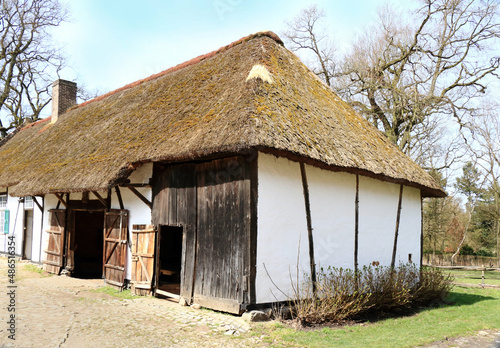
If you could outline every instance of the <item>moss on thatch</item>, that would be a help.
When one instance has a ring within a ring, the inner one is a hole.
[[[55,124],[45,121],[25,127],[0,147],[0,186],[12,186],[9,192],[14,195],[31,195],[55,192],[69,192],[107,189],[126,177],[137,163],[160,161],[184,161],[222,153],[231,153],[254,147],[270,152],[274,151],[330,169],[355,172],[421,188],[425,195],[443,196],[444,192],[429,175],[402,153],[382,134],[356,113],[302,64],[296,56],[284,48],[278,37],[270,32],[252,35],[220,49],[75,107],[59,117]],[[258,74],[249,79],[249,74],[256,65],[261,66]],[[258,75],[266,73],[265,83]]]

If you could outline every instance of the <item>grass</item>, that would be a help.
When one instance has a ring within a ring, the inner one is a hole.
[[[24,270],[30,272],[37,273],[43,276],[44,277],[49,277],[54,275],[43,271],[39,266],[32,264],[25,264],[24,266]]]
[[[447,270],[448,273],[455,277],[455,282],[458,283],[477,285],[481,283],[482,273],[481,271],[471,270],[462,270],[456,269],[458,270]],[[485,278],[484,283],[490,285],[500,285],[500,272],[496,271],[485,271]]]
[[[136,299],[141,298],[141,296],[137,296],[131,293],[131,290],[125,290],[121,291],[116,289],[116,288],[109,286],[104,286],[97,289],[91,291],[98,293],[102,293],[110,295],[117,298],[121,300],[130,299]]]
[[[322,328],[315,330],[297,330],[284,325],[274,325],[266,329],[270,341],[281,342],[283,346],[320,347],[410,347],[427,344],[450,337],[471,335],[480,330],[495,329],[500,329],[500,290],[494,289],[487,289],[455,287],[447,298],[452,304],[436,308],[428,308],[410,316],[386,319],[370,323],[357,324],[335,328]]]

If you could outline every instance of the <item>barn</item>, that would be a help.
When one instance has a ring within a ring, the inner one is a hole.
[[[406,262],[421,263],[422,197],[441,197],[446,194],[433,179],[323,83],[270,31],[248,36],[219,49],[76,106],[76,84],[62,80],[54,82],[52,116],[19,129],[0,145],[0,208],[4,233],[0,245],[4,253],[8,236],[16,236],[16,254],[42,262],[46,271],[80,277],[103,277],[107,284],[121,288],[129,284],[136,293],[170,297],[184,303],[235,313],[263,304],[286,300],[292,289],[290,280],[314,274],[319,267],[334,266],[355,269],[376,261],[384,265]],[[31,233],[25,232],[31,222]]]

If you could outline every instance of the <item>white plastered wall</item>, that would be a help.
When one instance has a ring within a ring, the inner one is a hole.
[[[394,240],[394,236],[398,204],[399,190],[399,185],[394,184],[366,177],[359,176],[359,224],[358,247],[358,262],[359,266],[367,265],[378,261],[380,265],[389,266],[391,263]]]
[[[42,211],[34,201],[32,210],[33,212],[33,229],[32,234],[31,257],[31,261],[36,262],[41,262],[42,260],[43,247],[42,240],[43,236],[42,223],[42,216],[43,212]],[[37,202],[43,207],[44,201],[43,197],[36,197]]]
[[[7,205],[5,209],[10,211],[9,226],[9,233],[5,234],[1,233],[0,240],[0,251],[7,253],[8,251],[8,245],[9,239],[7,238],[14,236],[15,248],[15,254],[18,256],[22,256],[23,252],[24,234],[24,227],[25,205],[24,203],[19,201],[19,197],[14,197],[7,194]],[[41,239],[42,235],[41,225],[42,221],[42,212],[35,203],[33,206],[33,225],[31,249],[31,260],[35,262],[40,262]],[[42,197],[37,197],[38,203],[42,203]]]
[[[391,264],[397,215],[400,185],[360,176],[359,185],[359,239],[358,260],[360,267],[377,261],[382,265],[387,266]],[[420,199],[420,190],[405,186],[403,192],[396,258],[396,264],[408,262],[408,254],[412,253],[412,261],[419,265],[420,255],[421,212]]]
[[[310,272],[305,205],[299,163],[259,152],[258,163],[257,240],[256,289],[256,302],[261,303],[286,300],[286,296],[281,291],[290,296],[293,295],[290,278],[297,283],[297,264],[299,268],[299,283],[303,275]],[[332,267],[354,268],[355,201],[356,175],[350,173],[334,172],[306,165],[306,169],[309,191],[316,269]],[[360,267],[378,261],[383,265],[391,265],[400,185],[360,176],[359,181],[359,216],[358,263]],[[408,261],[408,254],[412,254],[412,261],[418,264],[420,257],[420,236],[421,226],[420,189],[404,186],[397,250],[396,263]]]
[[[421,194],[419,189],[411,187],[405,186],[403,192],[402,208],[401,212],[396,257],[396,267],[400,262],[405,263],[409,262],[409,256],[411,253],[411,261],[420,267],[420,254],[421,250],[420,246],[421,240]]]
[[[306,219],[300,170],[299,164],[285,159],[259,153],[258,164],[257,248],[256,263],[256,299],[258,303],[281,301],[289,299],[281,291],[292,297],[291,280],[296,286],[298,266],[299,283],[303,281],[302,276],[306,273],[310,273]]]
[[[306,165],[306,173],[309,189],[311,216],[313,231],[314,254],[317,272],[322,266],[325,270],[330,266],[338,268],[354,268],[354,241],[355,219],[355,201],[356,179],[355,175],[348,173],[330,171]]]

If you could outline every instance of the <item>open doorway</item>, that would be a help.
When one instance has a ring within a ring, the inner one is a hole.
[[[183,228],[178,226],[168,226],[162,225],[160,228],[158,258],[159,256],[158,284],[156,293],[165,296],[172,296],[177,297],[180,293],[180,283],[182,251],[182,244]]]
[[[33,209],[26,209],[24,213],[24,226],[23,249],[23,253],[22,255],[23,259],[32,260],[32,253],[33,231]]]
[[[101,278],[103,274],[103,237],[104,215],[104,211],[74,211],[74,224],[74,265],[73,276],[81,278]]]

